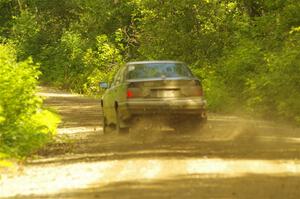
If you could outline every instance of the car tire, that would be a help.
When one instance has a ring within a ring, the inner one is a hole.
[[[103,124],[102,122],[103,129],[103,133],[104,135],[109,134],[110,131],[108,130],[110,129],[107,123],[105,116],[103,116]]]
[[[120,114],[117,108],[116,110],[116,130],[117,134],[125,134],[129,133],[129,128],[122,128],[121,125],[121,121]]]

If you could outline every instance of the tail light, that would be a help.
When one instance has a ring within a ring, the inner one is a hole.
[[[204,92],[203,94],[203,89],[200,81],[198,80],[193,81],[195,82],[195,87],[196,85],[195,90],[195,94],[194,92],[195,96],[203,96]]]
[[[141,93],[140,89],[136,88],[128,88],[127,91],[126,96],[127,94],[127,99],[133,98],[137,98],[142,97],[142,93]]]
[[[200,87],[196,87],[195,92],[195,96],[203,96],[203,90],[201,86]]]
[[[133,98],[134,96],[132,91],[128,89],[127,92],[127,98]]]
[[[199,96],[199,97],[203,96],[203,90],[201,86],[192,86],[194,87],[187,88],[184,93],[186,96]]]
[[[130,84],[129,82],[126,93],[127,99],[133,98],[137,98],[142,97],[142,92],[140,86],[143,85],[139,82],[131,82]]]

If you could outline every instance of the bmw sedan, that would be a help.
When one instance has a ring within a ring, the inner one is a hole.
[[[195,77],[185,63],[176,61],[140,61],[138,62],[130,62],[120,68],[111,84],[101,82],[100,87],[107,89],[101,99],[101,103],[103,114],[103,130],[106,134],[109,126],[115,126],[117,133],[128,132],[130,128],[134,126],[137,120],[144,117],[151,118],[159,117],[175,130],[181,132],[185,132],[189,129],[195,128],[206,120],[206,102],[203,96],[203,91],[201,81]]]

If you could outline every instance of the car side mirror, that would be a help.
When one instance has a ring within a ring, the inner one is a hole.
[[[109,88],[109,84],[106,82],[99,82],[99,84],[100,88],[104,89],[108,89]]]

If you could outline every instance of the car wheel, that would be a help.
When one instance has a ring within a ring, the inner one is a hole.
[[[116,110],[116,132],[119,134],[125,134],[129,132],[129,128],[122,128],[121,125],[121,121],[120,114],[118,110]]]
[[[103,124],[102,122],[103,126],[102,124],[103,128],[103,134],[108,134],[110,132],[110,128],[107,123],[105,116],[103,116]]]

